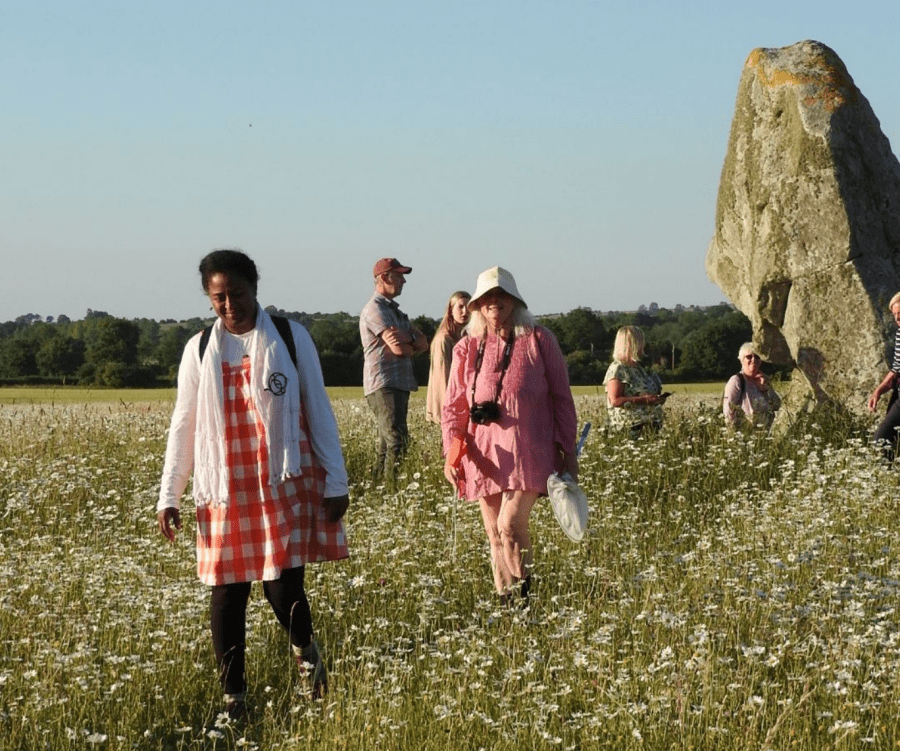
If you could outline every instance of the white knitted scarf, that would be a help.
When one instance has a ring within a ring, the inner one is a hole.
[[[248,353],[250,360],[250,395],[264,427],[270,466],[259,467],[260,477],[267,471],[270,485],[275,486],[301,474],[300,448],[300,395],[297,369],[270,316],[258,305],[256,323],[248,343]],[[203,505],[228,505],[229,472],[225,436],[224,398],[221,363],[222,342],[225,329],[220,319],[215,322],[201,363],[195,436],[193,495],[196,503]]]

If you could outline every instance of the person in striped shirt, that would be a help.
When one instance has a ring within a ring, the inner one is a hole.
[[[896,331],[893,360],[891,368],[868,400],[868,407],[870,411],[874,412],[882,395],[890,391],[891,395],[886,415],[876,430],[874,436],[875,441],[883,446],[884,455],[888,462],[892,462],[895,454],[900,426],[900,402],[897,398],[900,385],[900,328]],[[896,323],[900,327],[900,291],[890,299],[888,307]]]

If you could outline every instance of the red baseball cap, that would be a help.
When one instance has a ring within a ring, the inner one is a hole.
[[[396,271],[402,274],[407,274],[411,272],[413,268],[402,265],[396,258],[383,258],[376,262],[373,271],[373,277],[377,277],[389,271]]]

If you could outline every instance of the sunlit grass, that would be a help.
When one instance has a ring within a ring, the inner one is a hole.
[[[410,414],[414,445],[396,488],[371,483],[374,425],[364,399],[347,397],[334,401],[351,476],[350,560],[310,567],[308,581],[317,634],[329,662],[331,692],[323,703],[304,702],[287,643],[257,586],[251,600],[248,641],[251,718],[246,725],[224,724],[207,629],[208,590],[195,579],[192,519],[175,545],[165,545],[156,529],[154,506],[171,403],[124,399],[100,404],[4,404],[0,416],[0,749],[522,749],[794,749],[896,747],[900,734],[896,714],[900,653],[897,607],[900,567],[896,537],[897,473],[881,466],[865,442],[869,424],[824,413],[814,419],[789,409],[774,436],[734,434],[721,428],[717,394],[686,395],[671,406],[662,435],[635,443],[604,433],[602,393],[578,395],[579,420],[596,424],[581,460],[582,483],[592,503],[589,535],[580,546],[567,541],[544,502],[533,513],[537,591],[530,611],[503,610],[493,595],[484,533],[476,506],[455,503],[442,477],[437,426],[426,424],[418,399]]]
[[[0,387],[0,404],[18,405],[43,404],[75,405],[89,403],[120,403],[129,404],[153,402],[174,402],[175,389],[109,389],[71,386],[61,387],[17,387]]]
[[[0,387],[0,404],[43,404],[118,403],[132,404],[163,401],[168,402],[174,401],[175,389],[106,389],[91,387],[68,386],[64,387],[17,387]],[[697,383],[699,384],[678,384],[667,386],[667,390],[676,393],[711,394],[721,392],[722,384]],[[357,399],[364,399],[362,387],[342,387],[337,386],[326,388],[332,400]],[[602,386],[574,386],[572,390],[574,395],[594,395],[605,393]],[[424,399],[425,387],[411,396],[413,401]]]
[[[47,404],[74,405],[88,403],[138,404],[159,402],[174,403],[176,392],[174,388],[148,389],[108,389],[92,387],[69,386],[63,387],[14,387],[0,387],[0,404],[20,405]],[[328,393],[333,400],[352,399],[363,399],[363,387],[328,387]]]

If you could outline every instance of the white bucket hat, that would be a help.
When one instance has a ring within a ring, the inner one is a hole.
[[[481,273],[478,278],[475,291],[467,306],[472,310],[478,299],[490,291],[498,288],[515,298],[527,308],[527,305],[518,291],[514,277],[510,272],[500,266],[494,266]]]

